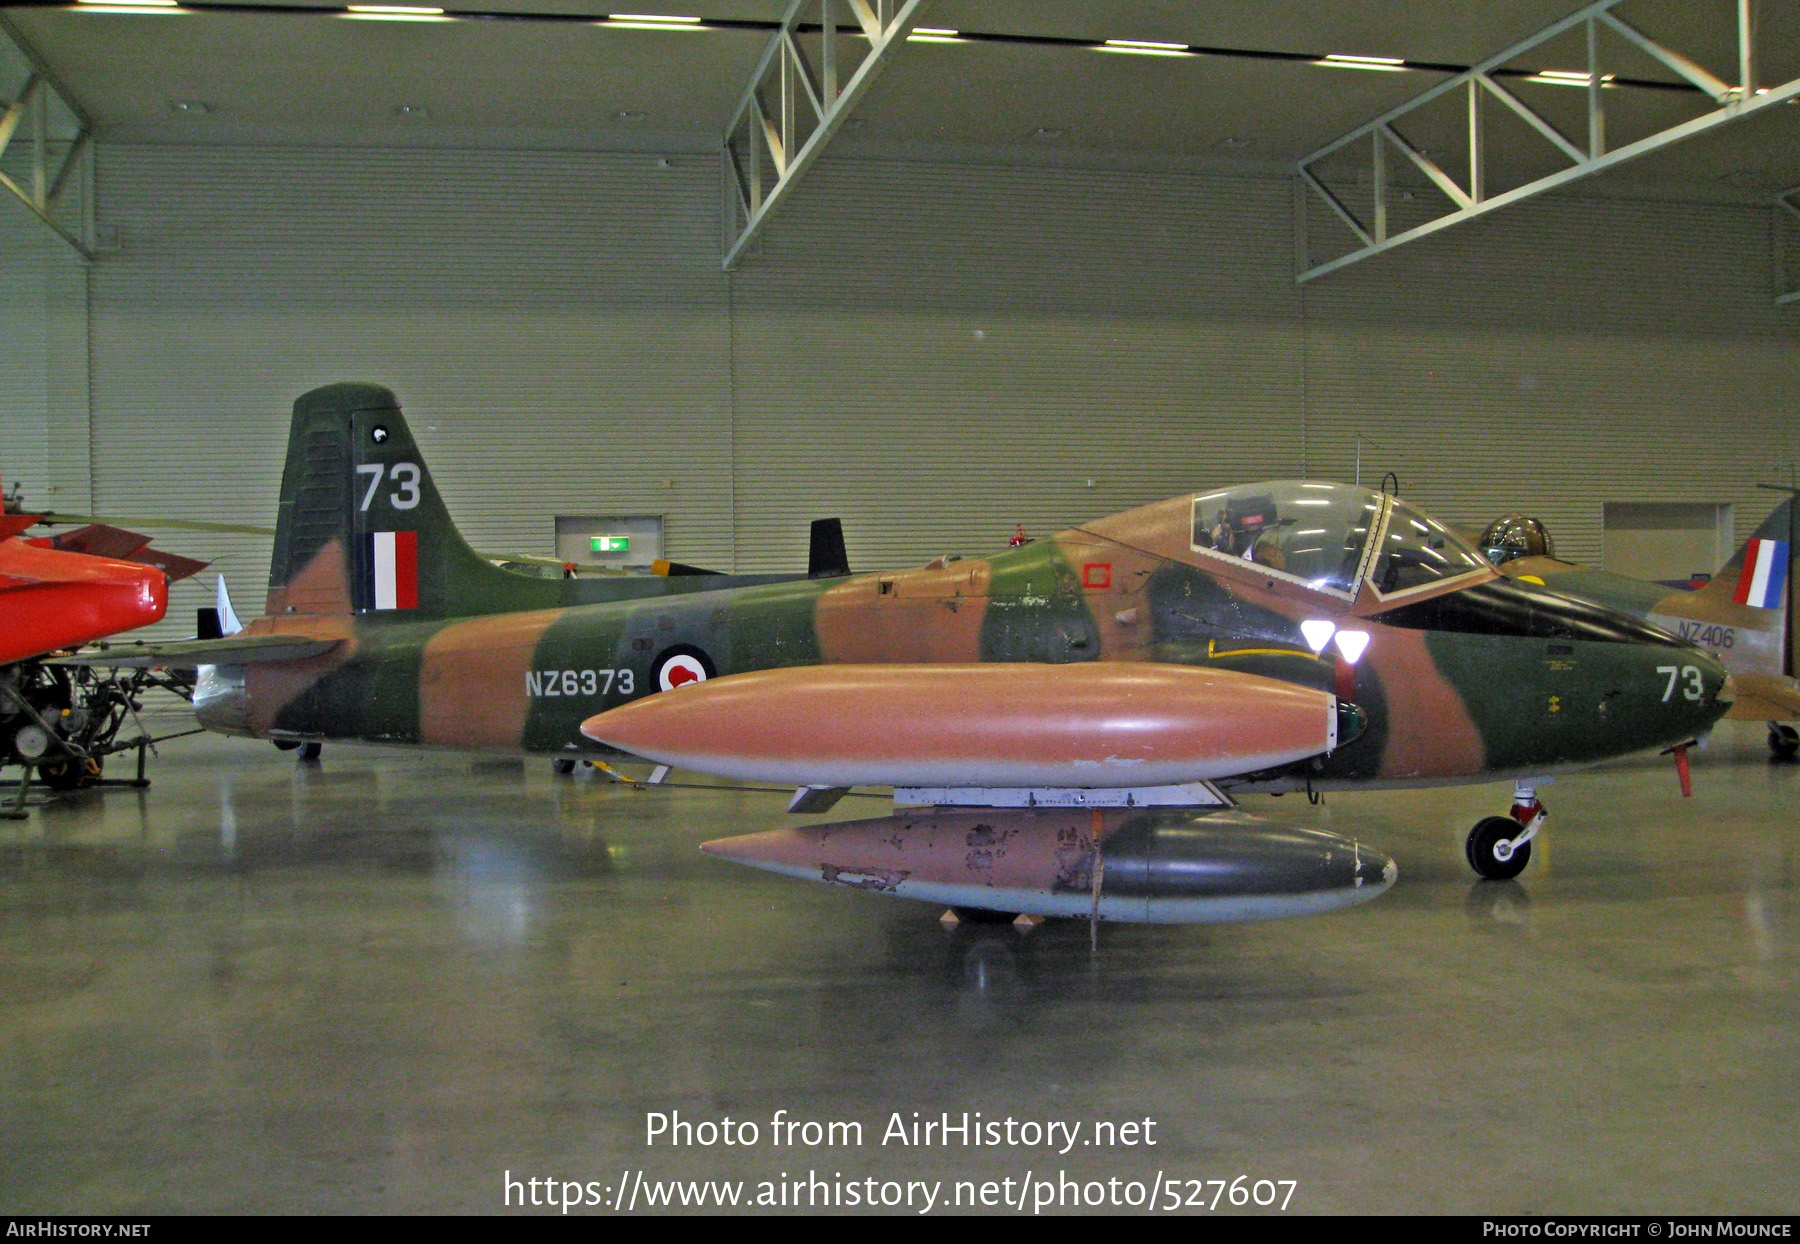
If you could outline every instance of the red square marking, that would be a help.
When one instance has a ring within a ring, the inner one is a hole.
[[[1090,563],[1083,566],[1083,587],[1090,589],[1104,589],[1110,586],[1111,567],[1110,563]]]

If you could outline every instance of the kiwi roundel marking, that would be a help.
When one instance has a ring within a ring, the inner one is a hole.
[[[692,644],[677,644],[665,649],[656,656],[652,664],[652,679],[658,690],[668,691],[692,682],[700,682],[717,675],[717,666],[704,650]]]

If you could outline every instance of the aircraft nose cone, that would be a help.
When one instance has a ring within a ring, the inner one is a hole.
[[[1728,712],[1736,696],[1736,686],[1724,665],[1706,650],[1696,647],[1684,647],[1654,660],[1662,714],[1669,727],[1692,736],[1704,733]]]
[[[1699,702],[1709,708],[1716,706],[1723,712],[1734,701],[1736,693],[1735,684],[1729,672],[1720,661],[1704,649],[1693,647],[1684,654],[1684,666],[1690,666],[1699,671]],[[1687,693],[1693,690],[1694,675],[1687,674],[1684,667],[1683,678],[1688,685],[1679,690],[1680,697],[1691,702],[1695,698]]]
[[[1713,700],[1728,705],[1736,699],[1736,685],[1730,673],[1721,662],[1710,654],[1702,652],[1706,673],[1707,683]]]

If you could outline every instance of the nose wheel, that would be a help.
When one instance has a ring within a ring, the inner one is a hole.
[[[1466,838],[1465,849],[1469,865],[1482,879],[1507,880],[1517,877],[1530,861],[1531,841],[1543,826],[1547,813],[1531,787],[1515,787],[1514,803],[1508,816],[1488,816],[1477,823]]]
[[[1800,733],[1794,726],[1780,723],[1770,723],[1768,730],[1768,743],[1771,753],[1776,757],[1783,759],[1793,759],[1800,750]]]

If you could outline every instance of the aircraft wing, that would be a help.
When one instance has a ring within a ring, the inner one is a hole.
[[[203,665],[243,665],[298,661],[322,655],[341,645],[342,640],[278,634],[239,635],[216,639],[104,644],[92,652],[50,660],[47,664],[116,668],[155,668],[196,669]]]
[[[1738,695],[1726,717],[1739,720],[1776,721],[1800,718],[1800,684],[1794,679],[1774,674],[1734,672],[1733,678]]]

